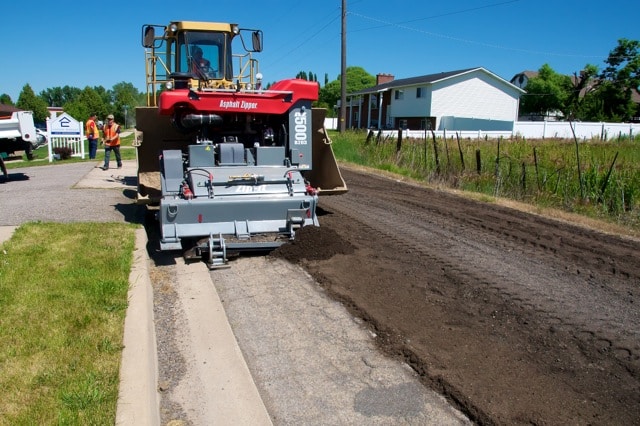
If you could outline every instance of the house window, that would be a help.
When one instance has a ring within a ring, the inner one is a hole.
[[[395,93],[395,100],[400,100],[404,99],[404,90],[396,90]]]
[[[376,109],[377,107],[377,96],[375,95],[371,95],[370,100],[370,105],[372,109]]]
[[[425,91],[424,87],[417,87],[416,90],[416,98],[424,98],[425,96]]]
[[[399,128],[405,130],[408,128],[408,120],[406,119],[399,119],[398,122]]]

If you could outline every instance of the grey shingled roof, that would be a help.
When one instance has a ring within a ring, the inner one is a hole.
[[[355,92],[349,94],[350,96],[377,92],[390,89],[396,87],[402,87],[421,84],[428,84],[472,71],[482,69],[480,66],[475,68],[471,68],[460,70],[430,74],[426,75],[401,79],[397,79],[378,85]]]

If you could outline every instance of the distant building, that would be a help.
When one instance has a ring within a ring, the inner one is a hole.
[[[10,115],[14,112],[23,110],[12,105],[0,104],[0,116]],[[47,107],[49,114],[49,119],[55,119],[59,115],[63,113],[63,109],[60,107]]]
[[[15,112],[21,111],[21,109],[11,105],[1,104],[0,102],[0,116],[10,116]]]
[[[53,120],[54,119],[58,116],[62,114],[64,112],[62,107],[47,107],[50,116],[49,118]]]
[[[520,88],[481,67],[426,75],[396,80],[392,74],[378,74],[376,85],[347,95],[347,127],[352,128],[405,129],[420,130],[424,129],[443,130],[504,130],[511,131],[518,116],[519,96],[525,92]]]
[[[536,71],[522,71],[514,76],[510,81],[510,83],[522,89],[524,89],[528,83],[530,79],[538,76],[540,74]]]

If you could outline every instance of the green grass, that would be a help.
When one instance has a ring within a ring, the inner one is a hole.
[[[430,134],[426,139],[404,139],[398,152],[395,138],[377,141],[374,137],[367,144],[367,133],[362,131],[347,131],[342,134],[330,130],[335,156],[340,160],[383,170],[428,183],[524,202],[541,207],[550,207],[614,223],[640,231],[640,137],[631,140],[627,138],[608,142],[594,141],[580,142],[577,147],[573,141],[561,140],[531,140],[517,139],[487,140],[463,139],[458,142],[456,138],[436,138],[435,144]]]
[[[99,224],[91,223],[69,224],[34,222],[20,226],[9,241],[0,246],[0,375],[0,425],[60,424],[65,425],[113,425],[115,421],[124,320],[127,306],[128,278],[131,267],[135,236],[135,226],[121,223]]]

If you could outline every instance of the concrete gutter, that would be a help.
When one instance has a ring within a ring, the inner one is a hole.
[[[128,307],[125,320],[124,329],[122,360],[120,370],[120,383],[116,417],[116,425],[160,425],[159,407],[160,397],[157,390],[158,372],[157,350],[153,311],[153,292],[148,269],[148,258],[146,249],[147,239],[145,230],[141,228],[136,231],[136,240],[132,266],[129,277]]]
[[[182,258],[176,258],[176,288],[183,314],[184,321],[177,325],[181,338],[181,351],[188,365],[186,373],[177,385],[174,396],[194,424],[245,425],[273,425],[270,417],[255,383],[233,332],[223,305],[211,278],[211,274],[204,262],[197,262],[186,264]]]
[[[189,366],[184,378],[177,384],[180,403],[184,409],[197,424],[237,424],[272,425],[271,420],[236,340],[206,265],[202,261],[186,265],[182,258],[176,258],[176,279],[180,302],[186,317],[186,327],[182,332],[181,350]],[[147,237],[144,229],[137,229],[136,234],[136,245],[130,278],[129,301],[125,322],[119,393],[116,418],[116,425],[160,425],[160,395],[158,391],[158,370],[157,347],[153,309],[153,289],[149,274],[149,261],[146,248]]]

